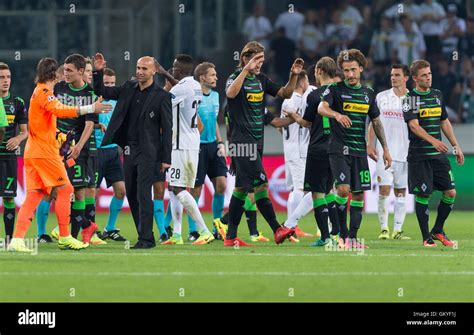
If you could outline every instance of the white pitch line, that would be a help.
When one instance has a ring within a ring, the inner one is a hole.
[[[361,256],[364,257],[446,257],[450,258],[467,256],[465,257],[474,257],[474,254],[467,254],[456,251],[455,254],[400,254],[371,254],[367,251],[360,252],[356,251],[349,252],[347,251],[339,251],[309,254],[305,253],[253,253],[245,251],[231,253],[225,252],[221,253],[217,252],[202,252],[196,251],[182,252],[165,252],[160,250],[155,253],[145,252],[144,253],[131,251],[125,252],[111,252],[97,253],[84,251],[76,252],[70,252],[66,251],[60,252],[47,252],[47,253],[39,251],[38,255],[46,257],[56,257],[61,256],[70,257],[93,256],[91,257],[102,256],[137,256],[141,257],[145,256],[168,257],[175,255],[180,256],[193,256],[197,257],[208,256],[216,257],[225,256],[242,256],[277,257],[323,257],[341,255],[355,257]],[[4,255],[12,256],[12,253],[0,253],[0,257]],[[22,254],[22,256],[30,256],[27,254]]]
[[[242,277],[263,276],[269,276],[310,277],[331,276],[335,277],[344,276],[474,276],[474,271],[448,272],[423,272],[419,271],[411,272],[328,272],[267,272],[220,272],[215,272],[0,272],[0,276],[29,276],[33,277],[48,276],[105,276],[149,277],[180,276],[184,277],[207,276],[238,276]]]

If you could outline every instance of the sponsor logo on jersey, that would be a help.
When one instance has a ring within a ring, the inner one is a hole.
[[[367,104],[349,103],[344,103],[343,106],[343,110],[349,112],[364,113],[368,113],[369,107],[371,107]]]
[[[425,108],[420,110],[420,116],[421,118],[428,117],[437,117],[441,116],[441,107],[435,107],[433,108]]]
[[[383,111],[382,115],[385,117],[392,118],[402,118],[403,120],[403,114],[402,112],[390,111]]]
[[[8,123],[11,124],[13,124],[15,119],[15,115],[6,115]]]
[[[247,93],[247,98],[248,102],[256,103],[261,102],[263,101],[264,97],[264,92],[259,92],[261,93]]]

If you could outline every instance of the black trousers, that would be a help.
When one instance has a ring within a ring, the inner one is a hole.
[[[124,172],[126,191],[127,197],[138,234],[138,241],[150,245],[155,245],[155,241],[153,231],[153,211],[152,188],[154,177],[155,168],[157,163],[145,159],[140,151],[139,147],[131,145],[128,153],[124,152]]]

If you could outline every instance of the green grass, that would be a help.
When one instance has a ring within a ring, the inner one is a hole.
[[[58,250],[55,244],[41,245],[37,256],[0,252],[0,302],[18,302],[57,301],[64,302],[103,301],[309,301],[325,302],[360,301],[365,302],[474,301],[473,266],[474,237],[472,225],[474,212],[460,212],[454,211],[448,220],[446,230],[451,238],[458,241],[458,250],[439,246],[434,249],[423,248],[415,214],[408,214],[404,229],[413,239],[409,241],[381,241],[377,239],[379,231],[376,215],[365,215],[359,235],[371,247],[362,254],[354,252],[330,252],[323,249],[307,247],[314,238],[301,238],[301,243],[276,245],[272,242],[238,250],[223,247],[221,240],[205,246],[193,246],[189,242],[182,246],[161,246],[148,250],[126,250],[123,243],[111,242],[104,246],[92,246],[87,250],[76,252]],[[137,238],[130,214],[119,216],[119,226],[133,244]],[[309,214],[300,225],[305,231],[314,232],[314,218]],[[258,216],[259,227],[270,238],[270,231],[263,218]],[[248,231],[244,221],[239,228],[240,236],[247,240]],[[104,227],[106,215],[98,215],[97,220],[100,227]],[[29,236],[33,236],[36,232],[34,222]],[[49,229],[56,217],[52,214],[49,223]],[[206,215],[207,223],[211,223],[210,216]],[[278,217],[284,221],[285,214]],[[435,214],[432,210],[432,222]]]

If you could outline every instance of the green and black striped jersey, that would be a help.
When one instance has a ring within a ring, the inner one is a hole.
[[[8,151],[6,148],[7,141],[18,135],[18,125],[23,124],[27,124],[27,113],[26,109],[25,104],[22,98],[15,96],[13,96],[9,93],[7,97],[3,97],[3,103],[8,124],[8,125],[5,129],[5,135],[3,140],[0,144],[0,159],[16,159],[16,157],[20,155],[20,150]]]
[[[331,84],[325,89],[321,96],[321,100],[328,102],[331,109],[350,118],[352,122],[351,128],[345,128],[334,119],[330,119],[331,129],[331,134],[329,140],[328,153],[334,153],[362,157],[367,156],[366,147],[366,129],[367,115],[372,119],[377,118],[380,114],[378,107],[375,101],[375,94],[373,89],[367,86],[362,85],[356,86],[350,86],[346,81],[342,82]]]
[[[310,132],[310,138],[307,155],[314,157],[327,157],[328,145],[331,131],[330,128],[330,121],[328,117],[323,117],[319,115],[317,110],[320,102],[322,93],[327,89],[328,85],[323,85],[310,93],[307,98],[306,108],[303,117],[304,120],[312,122]]]
[[[414,89],[403,98],[402,109],[404,113],[404,118],[407,123],[411,120],[417,119],[420,125],[428,134],[441,141],[441,121],[446,120],[448,116],[443,99],[442,92],[436,89],[432,89],[426,92],[421,92]],[[418,161],[431,159],[445,156],[445,154],[438,151],[428,142],[415,135],[408,126],[409,138],[408,161]]]
[[[95,102],[96,97],[92,88],[89,84],[85,83],[83,87],[79,88],[75,88],[64,81],[62,81],[55,85],[54,90],[54,94],[63,104],[68,105],[82,106],[91,104]],[[61,118],[57,118],[57,127],[61,132],[66,133],[71,130],[75,131],[75,142],[78,143],[84,130],[86,121],[91,121],[95,124],[98,123],[98,116],[95,114],[89,114],[76,118],[69,118],[65,119]],[[81,151],[80,157],[97,156],[97,150],[95,136],[95,131],[93,130],[91,135]]]
[[[228,106],[229,122],[232,126],[232,129],[230,142],[235,143],[256,143],[259,147],[263,147],[264,131],[264,125],[270,123],[274,117],[273,114],[266,112],[266,94],[276,96],[281,86],[274,83],[263,73],[258,75],[248,75],[245,79],[239,94],[234,99],[228,99]],[[226,83],[226,89],[230,86],[237,76],[241,73],[240,68],[230,75]]]

